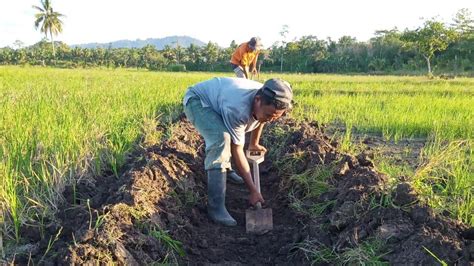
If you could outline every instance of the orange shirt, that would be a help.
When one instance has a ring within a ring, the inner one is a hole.
[[[252,68],[256,68],[256,64],[259,52],[259,51],[255,50],[253,51],[249,48],[248,43],[248,42],[244,42],[246,43],[243,43],[236,49],[231,58],[230,63],[244,67],[248,66],[252,66]]]

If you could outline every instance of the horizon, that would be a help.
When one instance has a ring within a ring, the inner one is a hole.
[[[285,40],[289,41],[309,35],[322,39],[330,38],[336,40],[343,36],[350,36],[365,42],[374,37],[377,30],[388,30],[396,28],[402,32],[405,28],[414,29],[424,24],[422,19],[436,18],[449,24],[457,11],[464,7],[474,12],[474,2],[465,0],[455,0],[448,3],[440,1],[414,1],[403,0],[381,4],[373,0],[364,0],[357,3],[341,0],[330,3],[317,4],[307,0],[297,0],[291,5],[268,5],[269,1],[252,2],[243,0],[242,6],[249,6],[260,12],[255,15],[255,21],[248,19],[241,23],[237,17],[234,21],[230,12],[238,13],[233,5],[215,0],[208,0],[197,2],[179,1],[160,3],[143,0],[138,0],[133,6],[125,5],[123,1],[113,1],[107,0],[96,3],[90,0],[76,1],[52,0],[54,10],[65,15],[63,19],[63,32],[53,39],[71,45],[78,45],[90,43],[107,43],[123,40],[142,40],[163,38],[173,36],[188,36],[206,43],[210,41],[227,48],[233,39],[239,44],[254,36],[260,36],[266,49],[282,39],[279,33],[284,25],[289,25],[289,33]],[[39,0],[30,0],[19,2],[8,2],[0,12],[0,47],[12,46],[16,39],[28,46],[41,41],[45,35],[34,29],[34,10],[31,5],[40,5]],[[110,5],[114,5],[114,12],[109,11]],[[284,19],[274,20],[276,16]],[[186,11],[181,7],[187,6]]]

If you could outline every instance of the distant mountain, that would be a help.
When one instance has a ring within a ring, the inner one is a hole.
[[[161,50],[167,45],[174,47],[176,47],[177,43],[182,47],[188,47],[193,44],[200,46],[206,45],[206,43],[194,38],[187,36],[170,36],[162,38],[149,38],[145,40],[138,39],[133,41],[134,40],[121,40],[105,43],[91,43],[71,45],[72,47],[91,48],[95,48],[99,47],[104,48],[141,48],[149,44],[153,45],[159,50]]]

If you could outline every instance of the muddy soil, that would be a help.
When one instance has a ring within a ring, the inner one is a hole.
[[[474,263],[474,248],[472,230],[460,223],[434,214],[432,210],[418,202],[416,194],[408,183],[400,183],[394,192],[388,192],[386,186],[387,179],[365,155],[353,156],[337,152],[338,145],[326,136],[322,127],[315,123],[300,123],[287,119],[268,127],[265,142],[270,152],[261,168],[262,190],[268,207],[273,209],[274,230],[262,236],[245,234],[245,213],[248,193],[245,187],[228,183],[226,202],[229,210],[239,224],[235,227],[224,227],[210,222],[206,214],[206,177],[203,169],[204,143],[192,126],[183,119],[174,128],[172,137],[158,145],[136,152],[121,176],[106,175],[95,180],[83,181],[66,189],[64,195],[66,200],[56,220],[41,231],[34,227],[23,227],[25,238],[23,248],[12,260],[21,265],[30,261],[48,264],[78,264],[115,262],[119,264],[136,265],[166,262],[196,265],[219,264],[312,264],[327,264],[331,261],[315,261],[315,256],[301,249],[305,244],[312,243],[311,247],[320,250],[325,248],[339,254],[358,247],[365,242],[377,239],[384,242],[383,256],[379,259],[394,264],[436,264],[436,260],[426,249],[448,264],[469,265]],[[305,188],[289,177],[309,171],[307,169],[331,168],[330,190],[315,197],[307,197]],[[290,208],[292,201],[288,196],[289,190],[302,199],[303,208],[330,202],[320,215],[313,215]],[[297,155],[301,159],[282,164],[284,158],[293,158]]]

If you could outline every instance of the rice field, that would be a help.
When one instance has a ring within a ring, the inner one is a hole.
[[[158,123],[169,123],[182,112],[181,99],[187,87],[197,82],[216,76],[230,76],[232,73],[164,73],[139,70],[77,69],[73,70],[26,67],[0,67],[0,208],[1,234],[7,239],[21,240],[20,229],[22,224],[40,224],[51,218],[58,209],[62,199],[61,192],[65,185],[77,179],[86,179],[108,170],[118,175],[127,157],[127,152],[137,146],[160,141],[162,133],[155,130]],[[424,77],[309,75],[276,75],[265,74],[260,78],[281,77],[293,84],[297,105],[291,115],[299,119],[307,118],[325,123],[341,123],[355,131],[378,134],[388,139],[417,138],[426,138],[430,143],[424,151],[422,166],[413,175],[413,181],[430,204],[444,210],[449,209],[454,217],[474,226],[474,155],[474,79],[460,78],[453,80],[430,80]]]

